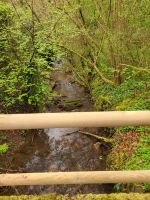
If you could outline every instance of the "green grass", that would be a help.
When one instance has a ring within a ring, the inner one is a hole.
[[[125,165],[125,169],[138,170],[150,169],[150,133],[149,135],[145,135],[141,137],[139,144],[137,148],[137,150],[134,156],[127,161]]]
[[[141,137],[140,142],[138,146],[137,150],[133,157],[130,157],[132,158],[128,160],[125,164],[125,169],[137,170],[141,170],[144,169],[142,170],[149,169],[150,171],[150,133],[149,135],[145,135]],[[144,187],[145,191],[149,191],[150,193],[150,182],[149,184],[145,184]]]
[[[117,134],[114,138],[114,143],[112,151],[110,154],[108,159],[109,167],[114,170],[150,170],[150,136],[149,132],[143,133],[138,133],[134,131],[132,132],[126,132],[128,133],[122,132],[118,133],[118,137]],[[148,184],[144,184],[143,186],[141,185],[146,192],[150,192],[150,183]]]

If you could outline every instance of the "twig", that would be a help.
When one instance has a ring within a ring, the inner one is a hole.
[[[107,138],[93,134],[88,132],[78,131],[78,132],[86,135],[91,136],[99,140],[102,140],[107,143],[112,143],[113,141],[113,139]]]
[[[132,70],[136,70],[140,72],[144,72],[150,74],[150,68],[147,69],[139,67],[134,66],[127,64],[123,64],[123,63],[119,65],[124,66],[134,69]]]
[[[22,172],[22,170],[15,170],[4,168],[0,168],[0,171],[13,172]]]
[[[14,187],[16,186],[12,187],[15,191],[17,195],[21,195],[20,194],[16,187]]]

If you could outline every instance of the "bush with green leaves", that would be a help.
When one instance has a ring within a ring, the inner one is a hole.
[[[46,104],[50,103],[53,97],[53,94],[50,82],[53,61],[56,59],[57,49],[53,49],[52,42],[48,37],[48,33],[36,19],[32,12],[32,10],[25,7],[17,7],[17,11],[13,8],[7,3],[2,3],[1,1],[0,6],[0,48],[1,52],[0,59],[0,102],[5,112],[9,112],[9,109],[15,106],[20,106],[30,105],[42,111]]]

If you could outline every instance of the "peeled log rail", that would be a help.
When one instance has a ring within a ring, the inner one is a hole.
[[[31,129],[52,128],[72,128],[79,127],[77,128],[84,127],[108,127],[129,126],[129,125],[136,126],[146,126],[150,125],[150,111],[111,111],[107,112],[81,112],[59,113],[46,113],[24,114],[1,114],[0,117],[0,130],[21,129]]]
[[[30,185],[43,185],[74,184],[94,184],[115,183],[150,183],[150,170],[142,170],[140,171],[103,171],[73,172],[56,172],[36,173],[31,173],[11,174],[0,174],[0,186],[9,186]]]

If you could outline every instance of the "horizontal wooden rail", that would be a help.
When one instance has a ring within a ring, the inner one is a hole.
[[[146,126],[150,125],[150,111],[111,111],[107,112],[81,112],[59,113],[46,113],[24,114],[1,114],[0,117],[0,130],[19,129],[30,129],[51,128],[64,128],[69,127],[73,128],[78,127],[111,127],[126,126],[130,125],[135,126]]]
[[[46,185],[67,184],[94,184],[115,183],[150,183],[150,170],[143,170],[139,171],[98,171],[78,172],[54,172],[36,173],[32,173],[12,174],[0,174],[0,186],[29,185]]]

